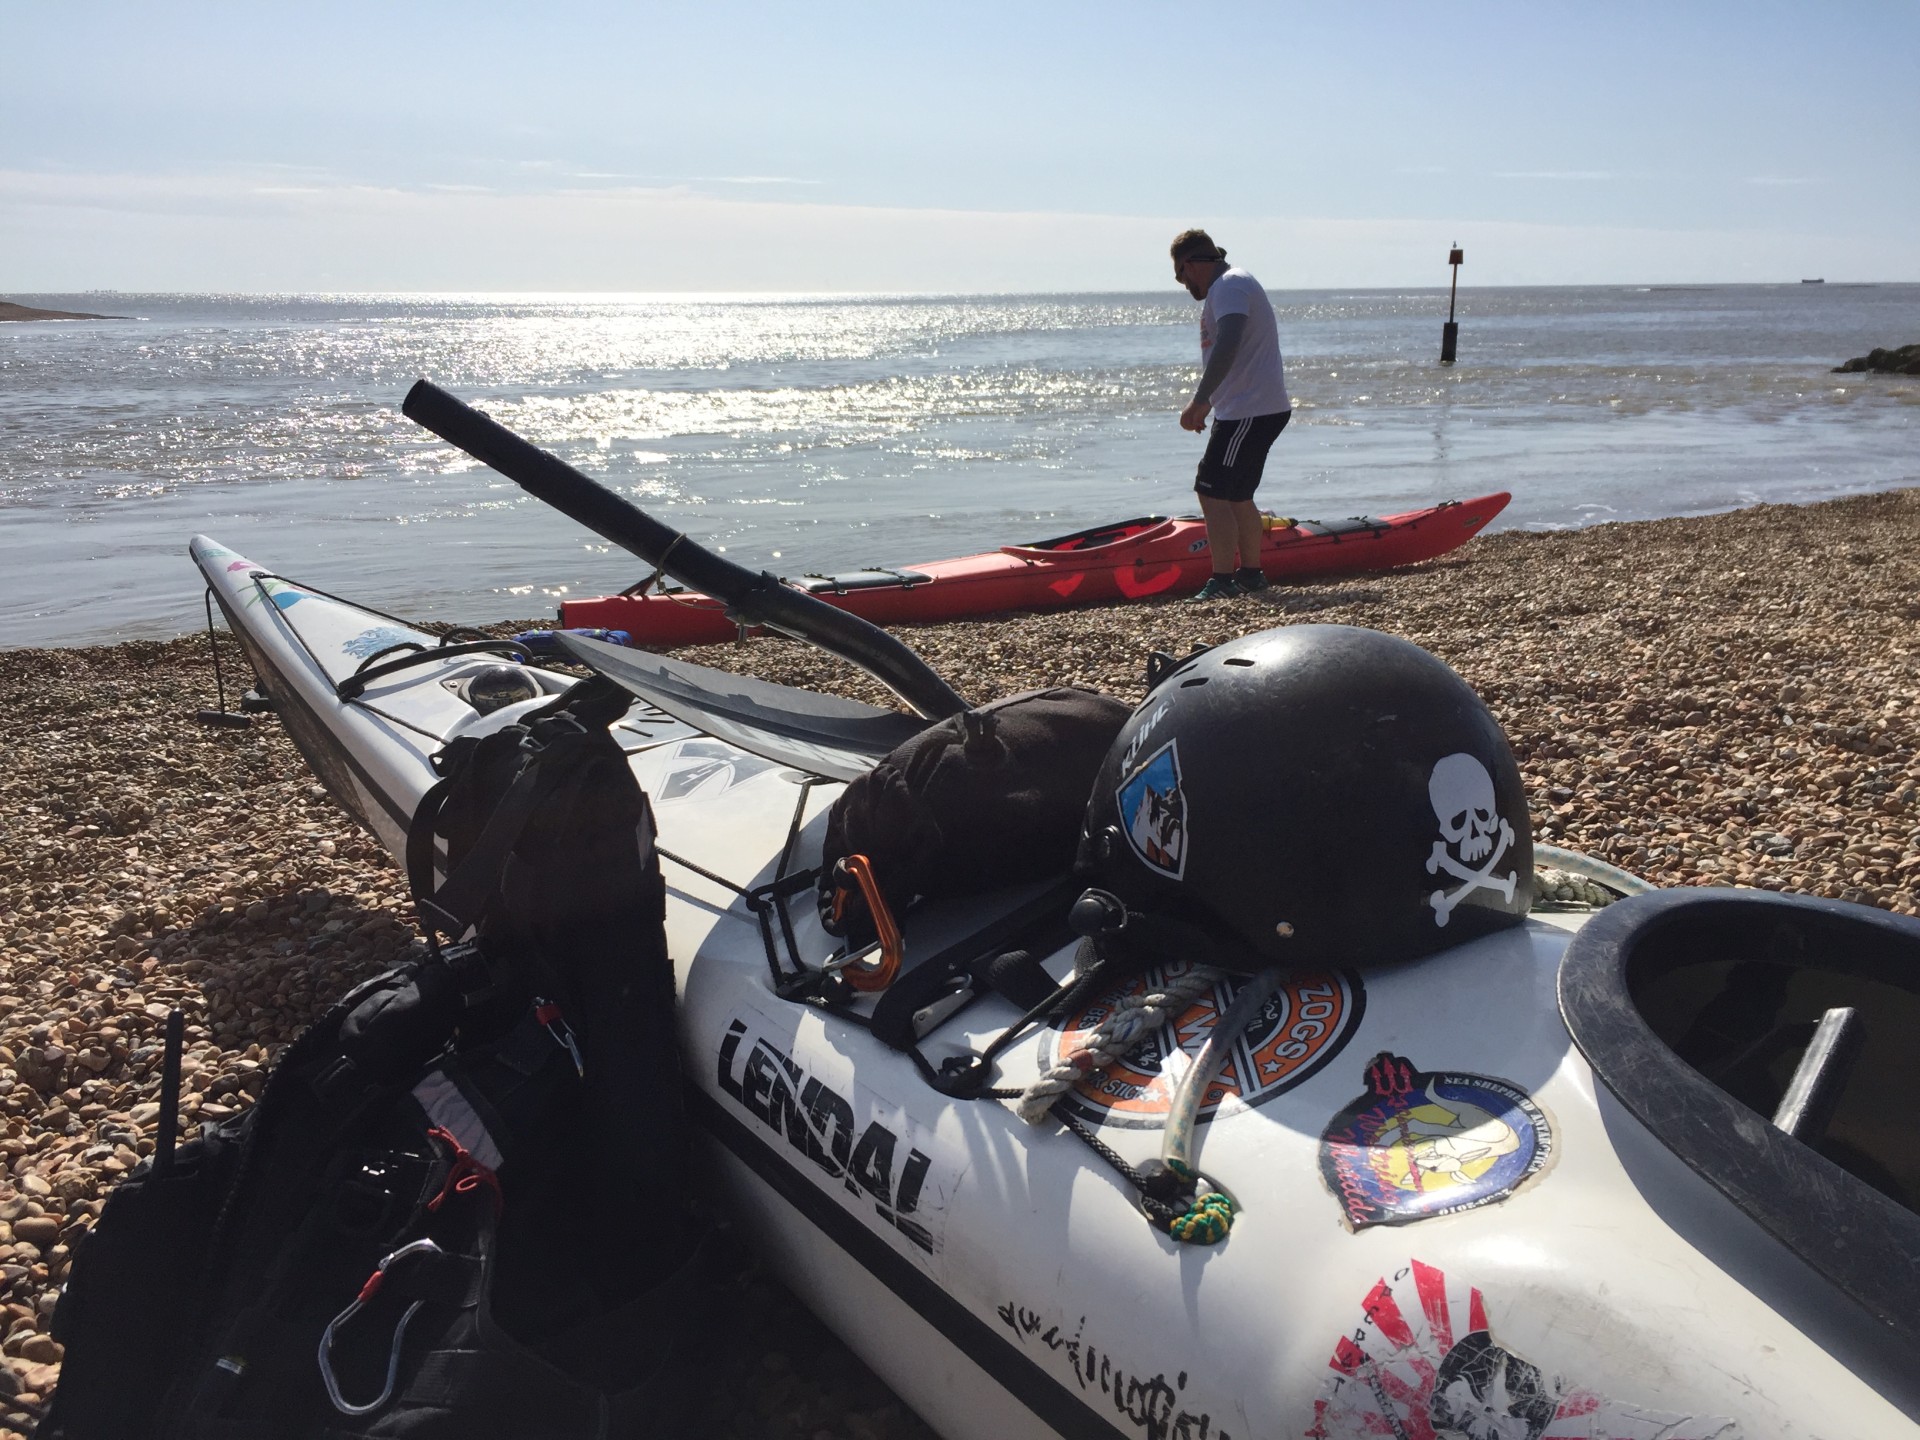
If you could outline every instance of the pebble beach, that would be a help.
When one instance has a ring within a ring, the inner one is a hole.
[[[1079,684],[1137,700],[1149,651],[1179,652],[1267,626],[1307,622],[1362,625],[1402,634],[1447,660],[1481,693],[1507,728],[1527,783],[1536,838],[1596,855],[1663,885],[1739,885],[1845,899],[1920,914],[1920,487],[1832,501],[1556,532],[1505,531],[1427,565],[1203,603],[1172,601],[903,630],[900,635],[973,702],[1052,682]],[[158,1107],[160,1035],[170,1007],[186,1013],[185,1122],[216,1120],[252,1105],[276,1052],[353,983],[403,958],[415,934],[403,874],[316,783],[275,719],[238,729],[200,727],[193,712],[216,701],[205,635],[97,647],[0,651],[0,691],[13,724],[0,786],[0,1348],[0,1440],[28,1433],[59,1380],[61,1352],[47,1325],[72,1256],[115,1182],[152,1150]],[[737,1282],[752,1303],[705,1434],[751,1440],[912,1440],[933,1433],[744,1257]],[[801,645],[763,640],[679,652],[697,662],[880,702],[886,695],[863,674]],[[220,640],[229,703],[248,682],[236,645]]]

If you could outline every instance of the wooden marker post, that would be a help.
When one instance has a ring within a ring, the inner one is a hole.
[[[1463,250],[1456,245],[1450,249],[1449,264],[1452,269],[1452,285],[1450,290],[1449,317],[1443,328],[1443,340],[1440,363],[1451,364],[1456,360],[1458,325],[1454,318],[1457,293],[1458,267],[1463,263]]]

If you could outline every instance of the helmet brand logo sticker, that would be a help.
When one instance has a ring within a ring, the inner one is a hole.
[[[1176,880],[1183,879],[1186,853],[1185,803],[1176,741],[1169,741],[1118,787],[1116,801],[1128,843],[1140,859],[1151,868]]]
[[[1730,1418],[1675,1413],[1624,1403],[1545,1370],[1494,1340],[1482,1291],[1414,1259],[1388,1278],[1382,1277],[1360,1303],[1358,1322],[1336,1341],[1304,1440],[1378,1440],[1382,1437],[1462,1437],[1471,1440],[1615,1440],[1657,1436],[1664,1440],[1740,1440],[1742,1427]],[[1533,1327],[1545,1336],[1554,1333],[1550,1325]]]
[[[1504,876],[1493,875],[1515,838],[1510,822],[1498,815],[1494,782],[1484,765],[1473,755],[1461,752],[1443,757],[1431,771],[1428,794],[1440,831],[1425,866],[1429,875],[1444,872],[1463,883],[1452,890],[1437,889],[1429,896],[1437,927],[1445,927],[1454,908],[1480,888],[1498,892],[1511,904],[1518,876],[1517,867]]]
[[[1170,706],[1163,700],[1146,718],[1131,740],[1118,768],[1121,772],[1130,774],[1149,736],[1170,711]]]
[[[1544,1167],[1554,1148],[1550,1126],[1539,1108],[1518,1086],[1476,1074],[1421,1072],[1406,1058],[1382,1051],[1369,1062],[1364,1073],[1368,1090],[1335,1115],[1321,1136],[1320,1165],[1324,1181],[1341,1204],[1346,1225],[1355,1231],[1375,1225],[1398,1225],[1475,1208],[1504,1199]]]
[[[1201,1120],[1258,1107],[1308,1080],[1343,1049],[1360,1023],[1365,994],[1358,975],[1336,972],[1295,976],[1285,981],[1235,1044],[1222,1071],[1202,1100]],[[1091,1123],[1138,1129],[1163,1128],[1176,1086],[1243,984],[1239,977],[1227,977],[1197,997],[1179,1017],[1164,1024],[1121,1060],[1086,1076],[1060,1098],[1060,1107]],[[1159,989],[1193,967],[1183,960],[1152,968],[1102,995],[1042,1035],[1042,1070],[1082,1045],[1125,998]]]

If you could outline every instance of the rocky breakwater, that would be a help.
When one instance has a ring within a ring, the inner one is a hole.
[[[13,302],[0,301],[0,322],[100,319],[122,319],[127,317],[94,314],[89,312],[71,312],[41,309],[23,306]]]
[[[1866,356],[1853,358],[1834,368],[1832,373],[1860,373],[1864,372],[1911,375],[1920,375],[1920,343],[1892,349],[1875,348]]]
[[[1665,884],[1736,884],[1833,896],[1920,913],[1920,489],[1834,502],[1554,534],[1500,533],[1431,565],[1202,604],[1180,601],[912,629],[907,640],[975,701],[1046,683],[1079,683],[1137,698],[1148,650],[1184,651],[1270,625],[1338,621],[1402,633],[1448,660],[1487,698],[1514,741],[1542,839],[1598,854]],[[403,957],[413,936],[403,877],[365,834],[328,801],[276,720],[245,730],[202,730],[190,717],[214,695],[204,637],[94,649],[11,651],[0,665],[0,697],[11,725],[0,799],[0,1439],[27,1430],[58,1376],[60,1353],[46,1326],[70,1261],[115,1180],[151,1151],[158,1117],[160,1034],[170,1006],[186,1012],[189,1060],[180,1118],[189,1125],[250,1107],[278,1049],[354,982]],[[776,1286],[748,1273],[730,1307],[740,1319],[702,1433],[729,1440],[919,1440],[928,1430]],[[693,660],[874,700],[886,698],[866,676],[800,645],[761,641],[683,652]],[[243,663],[227,649],[229,681]]]

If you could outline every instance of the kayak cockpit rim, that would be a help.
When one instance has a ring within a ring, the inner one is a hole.
[[[1908,1293],[1920,1263],[1920,1214],[1914,1210],[1920,1172],[1920,1127],[1910,1106],[1884,1104],[1920,1030],[1920,920],[1844,902],[1755,891],[1687,888],[1630,897],[1595,914],[1570,940],[1557,975],[1560,1007],[1571,1036],[1604,1086],[1658,1141],[1871,1318],[1909,1355],[1920,1349],[1920,1323]],[[1866,1040],[1850,1077],[1826,1133],[1798,1138],[1768,1120],[1791,1083],[1779,1078],[1797,1052],[1806,1050],[1818,1015],[1843,1004],[1868,1017]]]

